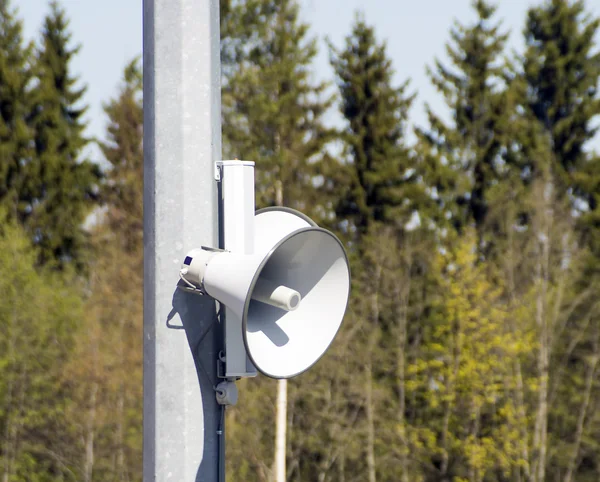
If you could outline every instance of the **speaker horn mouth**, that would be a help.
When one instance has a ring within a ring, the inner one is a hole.
[[[242,312],[243,341],[249,358],[258,371],[271,378],[291,378],[304,372],[316,363],[328,349],[340,328],[347,307],[350,288],[350,273],[347,255],[340,240],[328,230],[319,227],[309,226],[295,231],[282,238],[270,249],[257,268],[247,293]],[[281,296],[287,303],[286,307],[278,306],[271,295],[270,301],[265,302],[261,295],[262,286],[265,281],[286,294]],[[328,312],[325,316],[326,323],[320,323],[320,313]],[[281,366],[281,361],[294,359],[292,364]],[[310,272],[302,271],[305,266],[310,266]],[[274,273],[282,273],[281,277]],[[285,357],[278,361],[279,356]]]

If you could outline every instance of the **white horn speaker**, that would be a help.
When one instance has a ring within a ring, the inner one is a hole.
[[[290,378],[302,373],[316,363],[329,347],[340,327],[347,306],[350,290],[350,271],[345,251],[339,240],[330,232],[316,226],[314,222],[299,212],[286,208],[267,208],[256,213],[254,254],[250,255],[203,249],[196,249],[189,253],[182,267],[182,274],[187,281],[196,285],[239,315],[242,320],[243,339],[250,360],[261,373],[273,378]]]

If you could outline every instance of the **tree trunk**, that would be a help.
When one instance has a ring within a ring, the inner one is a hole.
[[[453,409],[456,397],[456,380],[458,376],[461,354],[460,338],[462,329],[460,319],[454,320],[453,349],[453,364],[447,385],[447,401],[445,405],[445,409],[442,428],[442,454],[441,473],[444,478],[441,480],[446,480],[449,464],[448,439],[450,417]]]
[[[89,388],[89,393],[87,419],[85,425],[85,440],[83,469],[84,482],[91,482],[93,479],[93,471],[95,460],[95,437],[96,419],[98,402],[97,400],[99,388],[99,382],[97,376],[97,367],[99,363],[98,356],[98,333],[93,328],[88,331],[88,348],[91,360],[90,374],[91,382]]]
[[[366,378],[366,404],[367,426],[367,454],[368,480],[370,482],[376,482],[376,477],[375,454],[374,448],[375,440],[374,417],[373,397],[372,378],[372,362],[370,354],[369,359],[365,366]]]
[[[522,460],[524,465],[523,469],[525,477],[528,478],[530,474],[528,442],[527,423],[527,418],[524,399],[524,388],[523,379],[520,361],[515,356],[515,361],[513,362],[514,374],[516,378],[516,398],[520,439],[520,448]],[[516,482],[521,482],[521,472],[519,468]]]
[[[536,264],[536,281],[537,285],[536,308],[536,324],[538,331],[539,349],[537,363],[538,375],[540,379],[539,386],[538,403],[534,430],[533,447],[533,460],[530,481],[535,482],[544,482],[545,477],[547,442],[548,398],[549,376],[549,364],[550,338],[546,305],[549,276],[550,230],[551,220],[550,195],[553,191],[551,182],[544,185],[544,192],[542,205],[538,207],[539,224],[537,229],[533,229],[538,237],[538,250]]]
[[[340,459],[338,467],[339,468],[338,475],[338,482],[345,482],[345,453],[343,450],[340,456]]]
[[[94,445],[96,406],[97,398],[98,384],[95,380],[90,388],[89,399],[89,407],[86,425],[85,448],[84,471],[84,482],[91,482],[92,480],[94,460]]]
[[[287,379],[279,379],[277,383],[276,424],[275,468],[275,482],[285,482],[286,478],[286,435],[287,413]]]
[[[116,441],[117,450],[116,473],[119,480],[126,480],[126,475],[124,441],[124,427],[125,423],[124,416],[125,397],[126,387],[126,373],[123,371],[119,391],[117,395],[117,420]],[[122,367],[126,369],[125,362],[125,348],[126,332],[127,328],[125,324],[125,317],[134,316],[132,308],[132,313],[126,313],[126,316],[121,315],[121,319],[119,329],[120,336],[118,342],[118,359]]]
[[[16,414],[15,419],[11,425],[10,437],[11,451],[11,472],[13,472],[13,467],[14,461],[18,456],[20,444],[20,438],[23,432],[23,421],[25,417],[24,415],[28,413],[27,401],[30,401],[27,395],[29,376],[27,369],[26,358],[20,361],[20,371],[16,386],[15,397],[15,406],[14,406]]]
[[[471,427],[470,434],[474,442],[478,441],[480,426],[480,407],[476,406],[474,401],[471,401],[470,413],[471,423]],[[469,478],[471,482],[481,482],[483,475],[480,469],[470,464],[469,471]]]
[[[395,299],[400,300],[401,305],[398,320],[398,340],[397,363],[397,379],[399,399],[398,414],[398,427],[400,435],[400,454],[401,476],[401,482],[409,482],[408,475],[408,455],[407,430],[405,416],[406,407],[405,380],[405,356],[407,332],[408,310],[409,306],[411,283],[411,274],[412,256],[410,252],[407,252],[408,264],[402,267],[408,274],[403,285],[403,293],[398,284],[396,288]]]
[[[441,439],[442,453],[442,461],[440,469],[441,474],[445,477],[447,473],[449,461],[448,444],[448,437],[449,423],[452,406],[452,402],[448,401],[446,403],[442,427],[442,435]],[[452,389],[451,385],[449,383],[449,389]],[[442,480],[446,480],[444,477]]]
[[[275,455],[274,467],[275,475],[275,482],[285,482],[286,478],[286,441],[287,407],[287,379],[281,379],[277,381],[276,423],[276,432]],[[281,180],[275,181],[275,200],[277,206],[283,206],[283,188]]]
[[[124,445],[124,395],[122,390],[118,395],[117,404],[117,428],[116,432],[117,446],[117,460],[116,465],[118,477],[119,480],[126,480],[125,454]]]
[[[369,337],[367,360],[365,367],[366,383],[366,405],[367,427],[367,456],[368,482],[376,482],[375,440],[375,412],[373,394],[373,355],[378,336],[379,304],[379,293],[382,268],[378,264],[375,268],[373,280],[373,286],[376,288],[371,296],[371,312],[372,326],[370,327],[371,333]]]
[[[2,445],[2,453],[4,461],[3,475],[2,482],[8,482],[12,474],[12,468],[14,460],[15,449],[12,438],[12,428],[13,399],[14,379],[12,367],[16,365],[14,360],[15,344],[16,310],[13,310],[13,315],[10,320],[7,352],[8,368],[8,379],[5,399],[4,404],[6,412],[6,419],[4,431],[4,441]]]
[[[590,363],[586,380],[585,390],[583,395],[583,399],[579,413],[575,436],[575,443],[568,465],[567,472],[565,476],[564,482],[571,482],[573,478],[573,474],[576,468],[577,459],[579,455],[579,451],[584,431],[584,424],[587,413],[594,381],[596,377],[596,370],[598,362],[600,358],[600,353],[598,353],[598,341],[594,342],[595,352]]]
[[[528,480],[530,475],[528,441],[527,418],[525,406],[524,387],[520,358],[516,355],[513,359],[513,373],[515,384],[514,392],[517,411],[517,427],[514,428],[520,433],[519,443],[524,475]],[[507,229],[509,239],[508,246],[508,279],[510,295],[510,312],[512,313],[518,305],[517,300],[515,282],[514,278],[515,270],[514,244],[513,229]],[[517,325],[513,316],[509,316],[509,329],[513,339],[517,339],[518,335]],[[515,482],[521,482],[521,469],[518,465],[514,474]],[[514,214],[508,216],[509,222],[509,226],[513,224]]]

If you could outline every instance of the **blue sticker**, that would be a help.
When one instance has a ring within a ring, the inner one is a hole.
[[[189,266],[190,264],[191,266],[192,258],[188,256],[187,256],[186,257],[184,261],[184,264]]]

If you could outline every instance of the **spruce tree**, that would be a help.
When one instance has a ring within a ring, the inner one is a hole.
[[[393,71],[384,43],[378,43],[373,28],[367,25],[362,17],[358,16],[342,51],[331,46],[332,65],[335,72],[341,100],[340,110],[347,124],[341,134],[345,149],[344,155],[346,162],[336,164],[330,174],[339,197],[335,207],[335,212],[339,222],[350,222],[359,237],[365,235],[373,222],[390,223],[402,228],[423,201],[423,192],[417,183],[418,173],[404,138],[408,115],[414,96],[407,93],[408,81],[397,87],[392,84]]]
[[[600,76],[600,53],[596,52],[594,38],[600,24],[600,18],[592,19],[586,13],[583,1],[548,0],[543,5],[529,9],[524,34],[527,49],[523,61],[523,73],[527,88],[526,104],[533,117],[539,121],[550,143],[553,155],[552,170],[563,196],[573,185],[573,174],[587,166],[590,157],[585,150],[586,143],[593,138],[597,130],[593,125],[592,119],[600,113],[600,99],[598,95],[598,80]]]
[[[0,69],[0,203],[13,220],[23,221],[27,214],[27,204],[22,198],[22,189],[26,167],[31,161],[32,152],[30,145],[32,134],[27,123],[27,118],[29,106],[28,85],[31,79],[30,63],[33,45],[25,45],[22,32],[23,28],[22,23],[17,17],[16,11],[12,9],[9,0],[0,0],[0,7]]]
[[[344,120],[344,126],[340,133],[343,149],[339,160],[330,162],[325,173],[324,189],[332,199],[335,227],[347,241],[352,261],[354,295],[351,299],[350,312],[340,335],[362,349],[358,356],[339,347],[335,356],[349,360],[356,356],[356,366],[351,369],[352,377],[346,380],[344,370],[335,375],[351,402],[348,413],[355,411],[353,404],[362,404],[356,424],[356,439],[361,441],[354,451],[345,450],[342,440],[334,451],[343,451],[346,457],[345,466],[336,469],[349,474],[358,470],[364,480],[397,478],[400,472],[405,478],[408,474],[406,458],[393,468],[386,462],[392,453],[387,450],[385,439],[395,444],[394,452],[406,454],[406,439],[399,440],[382,422],[390,416],[405,430],[403,418],[397,417],[400,404],[398,395],[389,392],[389,386],[397,381],[389,368],[399,360],[399,331],[403,330],[400,313],[406,308],[404,287],[398,282],[389,283],[391,271],[396,280],[410,278],[398,269],[407,253],[402,248],[411,245],[411,233],[428,215],[428,201],[421,179],[420,169],[406,142],[405,135],[408,114],[415,96],[408,93],[409,81],[395,87],[393,80],[394,71],[384,43],[378,42],[374,28],[368,25],[362,16],[358,14],[342,50],[330,45],[331,60],[340,94],[340,111]],[[323,437],[327,438],[339,431],[339,421],[333,426],[323,425]],[[318,459],[332,455],[314,448],[312,458]]]
[[[249,46],[261,41],[270,27],[270,22],[272,18],[274,2],[262,0],[220,0],[219,5],[220,9],[221,61],[221,69],[224,83],[239,70],[240,64],[249,58],[250,51]]]
[[[118,231],[124,250],[138,252],[142,248],[143,220],[143,148],[142,144],[143,132],[142,77],[139,65],[139,60],[135,59],[127,65],[124,71],[123,86],[118,97],[105,105],[104,109],[109,119],[107,130],[109,140],[100,144],[103,153],[110,166],[101,190],[101,202],[108,207],[107,220],[112,230]]]
[[[310,209],[314,200],[313,189],[314,166],[325,154],[325,146],[331,135],[323,124],[323,116],[332,102],[323,96],[327,84],[311,82],[310,66],[317,53],[316,41],[308,37],[308,26],[300,21],[298,3],[294,0],[262,0],[257,7],[255,2],[243,2],[235,12],[237,20],[253,19],[256,29],[241,48],[236,69],[226,76],[223,88],[223,127],[224,143],[227,156],[256,161],[257,201],[259,206],[282,204],[303,209]],[[254,15],[258,7],[262,15]]]
[[[501,160],[510,114],[506,93],[503,89],[504,68],[502,54],[508,34],[501,32],[501,25],[492,23],[496,7],[484,0],[477,0],[472,3],[478,18],[472,26],[456,23],[451,32],[451,42],[445,46],[451,63],[449,67],[436,59],[435,69],[428,69],[429,76],[437,90],[442,94],[449,109],[453,123],[447,124],[427,106],[429,128],[418,130],[423,150],[434,158],[430,160],[435,166],[429,183],[435,187],[446,216],[457,229],[461,230],[465,225],[474,224],[478,232],[480,249],[491,239],[486,239],[484,227],[490,206],[490,192],[496,183],[504,177],[503,164]],[[450,177],[445,180],[438,180],[439,172],[444,172]]]
[[[34,103],[30,121],[34,132],[35,154],[27,174],[27,181],[23,190],[32,212],[25,223],[41,253],[41,262],[62,265],[71,261],[81,267],[84,263],[84,250],[87,240],[81,226],[94,203],[99,175],[99,167],[87,160],[81,160],[84,147],[90,142],[83,135],[86,125],[83,118],[87,108],[82,104],[86,87],[78,87],[78,80],[71,72],[71,62],[80,47],[71,47],[71,38],[65,13],[56,2],[51,2],[51,12],[45,17],[40,48],[34,66],[37,84],[31,95]]]
[[[552,154],[552,169],[562,198],[570,191],[579,199],[578,208],[585,206],[578,224],[584,242],[592,251],[594,258],[600,259],[600,159],[597,154],[590,153],[586,146],[595,136],[598,129],[594,124],[594,118],[600,114],[600,98],[598,94],[598,84],[600,76],[600,56],[595,41],[600,25],[600,18],[593,18],[586,13],[583,1],[550,0],[541,6],[529,10],[524,34],[527,48],[523,61],[523,76],[527,89],[526,104],[529,114],[539,122],[540,129],[549,141]],[[588,273],[600,272],[600,263],[590,259]]]

